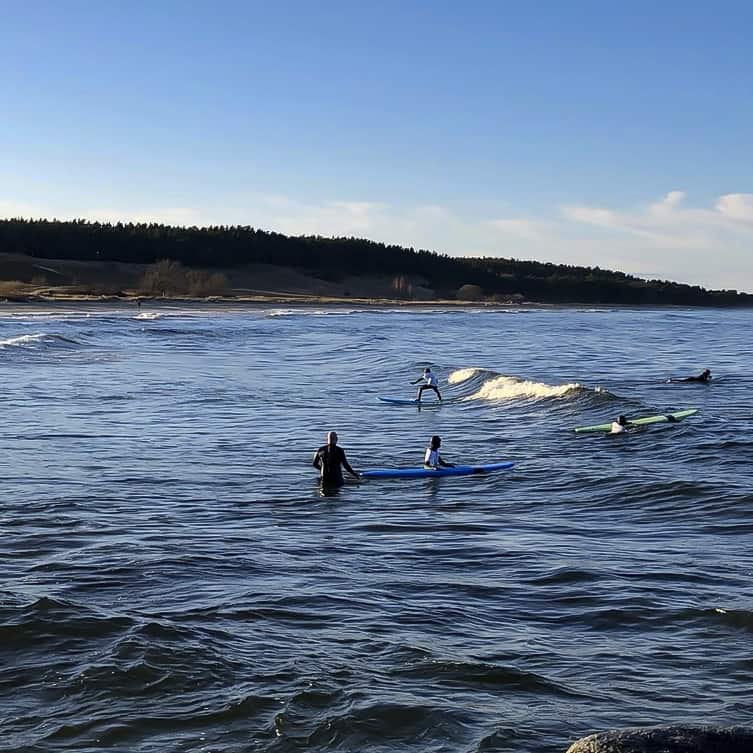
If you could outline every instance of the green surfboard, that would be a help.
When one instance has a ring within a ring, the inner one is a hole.
[[[647,425],[656,423],[675,422],[697,413],[699,409],[690,409],[667,414],[656,415],[630,420],[628,420],[626,426],[636,426]],[[574,428],[576,433],[605,432],[611,432],[612,422],[604,424]]]

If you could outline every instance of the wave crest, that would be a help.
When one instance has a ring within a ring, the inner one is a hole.
[[[460,385],[460,389],[467,394],[460,399],[467,401],[475,400],[500,401],[515,399],[535,399],[558,398],[574,393],[592,392],[576,381],[559,385],[552,385],[514,376],[507,376],[495,371],[478,367],[465,367],[457,369],[449,374],[447,381],[449,385]]]
[[[485,400],[494,401],[521,398],[537,399],[546,398],[556,398],[563,397],[571,392],[582,389],[580,383],[568,383],[560,385],[551,385],[541,382],[537,382],[513,377],[499,376],[484,382],[476,392],[465,399],[470,400]]]
[[[34,348],[35,346],[56,345],[79,345],[76,341],[65,337],[61,335],[41,333],[36,333],[12,337],[4,340],[0,340],[0,348],[11,348],[15,347],[28,348]]]
[[[463,368],[456,370],[449,375],[448,380],[448,384],[457,384],[468,381],[478,374],[483,372],[485,370],[478,368]]]
[[[43,334],[35,334],[31,335],[24,335],[10,338],[0,341],[0,347],[21,347],[33,344],[41,341],[47,336]]]

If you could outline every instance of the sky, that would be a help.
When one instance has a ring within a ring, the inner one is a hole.
[[[0,1],[0,217],[86,218],[113,221],[155,221],[184,225],[241,224],[297,235],[355,236],[461,256],[501,256],[616,269],[636,275],[753,292],[753,57],[750,53],[752,3],[555,1],[312,2],[174,2]]]

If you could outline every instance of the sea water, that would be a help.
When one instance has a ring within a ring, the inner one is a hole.
[[[753,352],[750,310],[589,308],[430,309],[165,306],[4,306],[0,313],[1,446],[0,719],[4,751],[160,751],[319,751],[402,752],[512,751],[561,752],[578,736],[612,727],[664,723],[749,723],[753,704]],[[445,459],[463,464],[515,460],[514,470],[490,476],[350,483],[336,492],[320,490],[310,459],[333,428],[355,469],[419,465],[431,435],[440,434]],[[618,436],[573,434],[574,426],[699,407],[695,417]],[[445,406],[425,392],[423,409],[379,403],[377,395],[408,398],[427,364],[439,375]],[[709,367],[715,376],[711,385],[666,383]]]

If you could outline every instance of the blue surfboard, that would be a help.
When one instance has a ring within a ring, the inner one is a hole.
[[[392,397],[377,396],[378,400],[389,404],[400,405],[431,406],[438,406],[448,401],[440,401],[436,399],[423,399],[419,402],[416,398],[412,399],[390,398]]]
[[[509,461],[477,465],[459,465],[451,467],[442,467],[435,469],[420,467],[410,468],[378,469],[364,470],[360,475],[365,479],[388,478],[421,478],[443,476],[463,476],[492,473],[497,471],[506,470],[513,467],[514,463]]]

